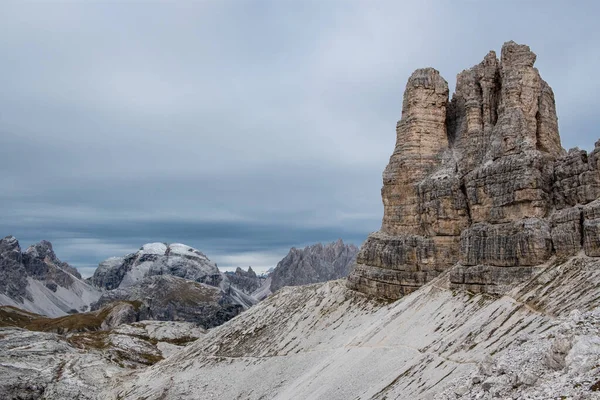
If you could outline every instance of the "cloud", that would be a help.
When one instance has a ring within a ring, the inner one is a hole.
[[[133,250],[150,241],[183,242],[199,248],[221,265],[270,265],[290,247],[342,238],[358,244],[380,225],[382,210],[380,195],[381,174],[395,145],[395,123],[400,117],[404,86],[413,69],[429,66],[437,67],[453,89],[456,73],[479,62],[488,51],[511,39],[529,44],[538,55],[537,67],[555,91],[564,147],[591,148],[597,137],[599,103],[594,76],[600,65],[596,21],[599,6],[590,2],[574,7],[558,2],[507,2],[500,6],[487,2],[443,2],[347,1],[343,2],[207,1],[115,5],[96,3],[31,4],[9,2],[0,4],[0,49],[2,53],[0,107],[0,234],[14,234],[27,244],[43,239],[54,241],[58,256],[89,271],[102,259]]]

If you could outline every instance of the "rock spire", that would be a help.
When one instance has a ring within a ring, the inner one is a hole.
[[[553,91],[534,66],[536,56],[529,47],[511,41],[503,45],[499,61],[494,51],[489,52],[481,63],[458,74],[455,94],[448,102],[448,84],[433,68],[418,69],[409,78],[403,99],[402,116],[396,127],[397,144],[383,175],[382,195],[384,214],[381,229],[369,236],[359,252],[355,268],[348,280],[348,287],[368,294],[395,299],[413,291],[451,267],[450,284],[475,291],[500,292],[507,286],[530,276],[536,266],[544,264],[553,256],[563,257],[573,255],[583,249],[588,256],[600,256],[600,170],[599,165],[600,141],[591,155],[577,149],[566,152],[561,146]]]

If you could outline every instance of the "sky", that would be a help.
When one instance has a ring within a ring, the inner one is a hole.
[[[480,62],[490,49],[498,51],[507,40],[528,44],[537,55],[536,67],[555,92],[563,147],[591,150],[600,135],[600,39],[600,3],[593,1],[382,1],[201,0],[166,2],[0,2],[0,236],[15,235],[23,248],[42,239],[50,240],[59,258],[79,268],[84,276],[90,276],[99,262],[111,256],[125,255],[150,242],[185,243],[202,251],[222,269],[251,266],[259,271],[276,265],[290,248],[341,239],[359,245],[382,224],[381,174],[394,148],[396,120],[400,119],[403,89],[413,69],[431,66],[439,70],[453,91],[456,74]]]

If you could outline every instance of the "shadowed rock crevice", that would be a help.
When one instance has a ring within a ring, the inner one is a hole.
[[[359,253],[356,270],[348,278],[348,287],[368,294],[395,299],[417,288],[450,267],[457,266],[450,275],[450,284],[478,291],[493,292],[529,277],[533,267],[546,263],[554,256],[573,256],[583,248],[587,256],[599,256],[600,212],[594,204],[600,195],[600,172],[598,166],[599,142],[591,155],[577,149],[566,152],[561,146],[553,91],[534,66],[536,56],[527,46],[508,42],[503,45],[500,58],[491,50],[481,63],[458,74],[455,92],[449,102],[447,82],[432,68],[419,69],[409,78],[404,95],[401,120],[397,124],[395,149],[383,174],[382,196],[384,212],[381,230],[370,235]]]

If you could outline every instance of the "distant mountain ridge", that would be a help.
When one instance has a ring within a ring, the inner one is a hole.
[[[73,312],[87,311],[90,304],[100,297],[101,291],[82,280],[78,271],[68,264],[58,259],[53,250],[51,242],[42,241],[29,247],[23,253],[17,239],[11,235],[0,240],[0,305],[9,305],[33,312],[53,317],[61,316]]]
[[[9,236],[0,240],[0,305],[10,306],[50,317],[60,317],[68,314],[100,309],[112,303],[120,301],[140,302],[142,306],[139,315],[145,319],[181,321],[193,322],[205,328],[216,326],[235,316],[258,302],[254,297],[231,284],[229,280],[208,257],[198,250],[183,244],[148,243],[142,246],[137,252],[120,257],[112,257],[100,263],[92,277],[84,280],[76,269],[57,258],[49,241],[43,241],[31,246],[23,253],[16,238]]]
[[[274,292],[285,286],[297,286],[328,281],[347,277],[358,253],[359,248],[352,244],[344,244],[343,240],[339,239],[338,241],[327,244],[318,243],[301,249],[293,247],[286,256],[278,263],[271,276],[270,290]]]
[[[70,313],[97,310],[117,301],[140,301],[143,305],[140,315],[145,319],[184,321],[194,322],[206,328],[219,325],[285,286],[296,286],[338,279],[347,276],[358,251],[357,246],[345,244],[340,240],[327,244],[320,243],[300,249],[292,248],[289,252],[267,276],[258,276],[250,266],[246,272],[239,267],[235,272],[221,273],[216,264],[200,251],[184,244],[149,243],[142,246],[137,252],[117,257],[111,257],[100,263],[92,276],[84,281],[76,269],[57,258],[49,241],[43,241],[22,252],[18,241],[10,235],[0,241],[0,305],[8,305],[55,318]]]

